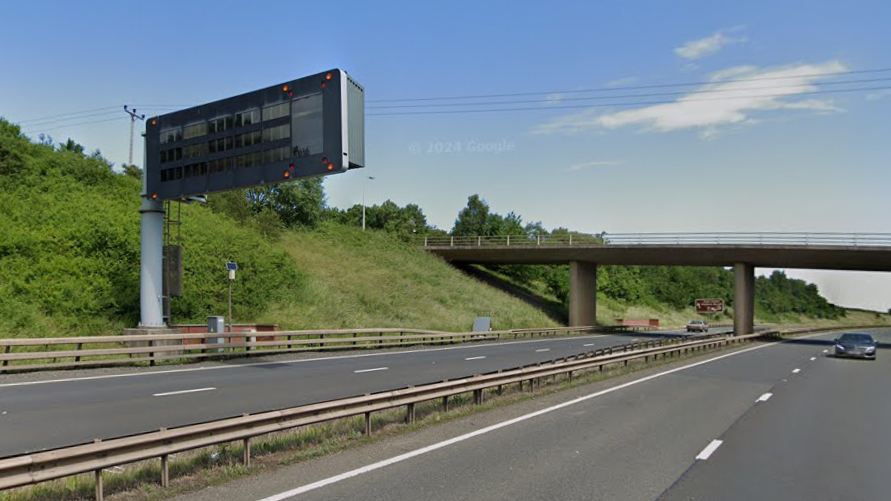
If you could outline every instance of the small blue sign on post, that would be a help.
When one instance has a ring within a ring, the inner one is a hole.
[[[238,268],[237,263],[233,262],[227,262],[226,265],[227,270],[230,271],[237,271]]]

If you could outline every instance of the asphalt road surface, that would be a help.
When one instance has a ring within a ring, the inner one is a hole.
[[[228,366],[157,371],[34,382],[0,383],[0,457],[90,442],[97,438],[106,439],[235,416],[313,403],[456,378],[550,360],[601,348],[629,343],[634,339],[663,334],[639,334],[635,335],[602,335],[489,343],[474,343],[452,347],[353,355],[339,355],[321,359],[249,364],[240,361]]]
[[[379,445],[323,460],[329,466],[321,472],[310,464],[298,464],[275,473],[188,495],[188,500],[253,500],[258,501],[362,499],[368,501],[401,499],[450,500],[729,500],[891,500],[891,435],[884,430],[891,421],[890,330],[873,331],[882,344],[876,362],[831,358],[832,333],[781,343],[761,343],[730,354],[716,355],[669,369],[659,368],[625,378],[623,383],[605,381],[557,404],[455,436],[443,437],[410,450],[395,446],[380,460]],[[338,462],[349,464],[349,469],[339,469]]]

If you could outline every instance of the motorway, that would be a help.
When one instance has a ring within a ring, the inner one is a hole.
[[[212,367],[195,367],[65,379],[6,383],[0,377],[0,457],[90,442],[97,438],[106,439],[235,416],[290,407],[457,378],[546,361],[611,346],[626,344],[637,338],[660,336],[680,331],[669,331],[660,334],[600,335],[487,343],[473,343],[457,346],[335,356],[295,361],[248,363],[241,360]]]
[[[710,355],[669,367],[656,368],[532,401],[476,416],[444,435],[435,431],[452,423],[416,432],[412,439],[396,437],[380,444],[293,466],[187,495],[189,500],[321,501],[360,498],[367,501],[399,499],[452,500],[709,500],[891,500],[891,435],[883,429],[891,420],[890,329],[872,331],[882,343],[877,361],[837,359],[830,356],[834,334],[823,334],[781,343],[762,343],[727,354]]]

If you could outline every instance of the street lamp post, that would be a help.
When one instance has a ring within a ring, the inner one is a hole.
[[[363,179],[362,200],[362,231],[365,231],[366,225],[366,215],[365,194],[365,190],[366,180],[373,180],[376,178],[369,176],[365,179]]]

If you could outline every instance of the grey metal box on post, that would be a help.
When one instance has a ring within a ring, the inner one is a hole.
[[[221,316],[208,316],[208,333],[225,333],[225,317]],[[225,344],[226,341],[224,337],[208,337],[205,344]],[[216,352],[223,352],[224,348],[219,348]]]

